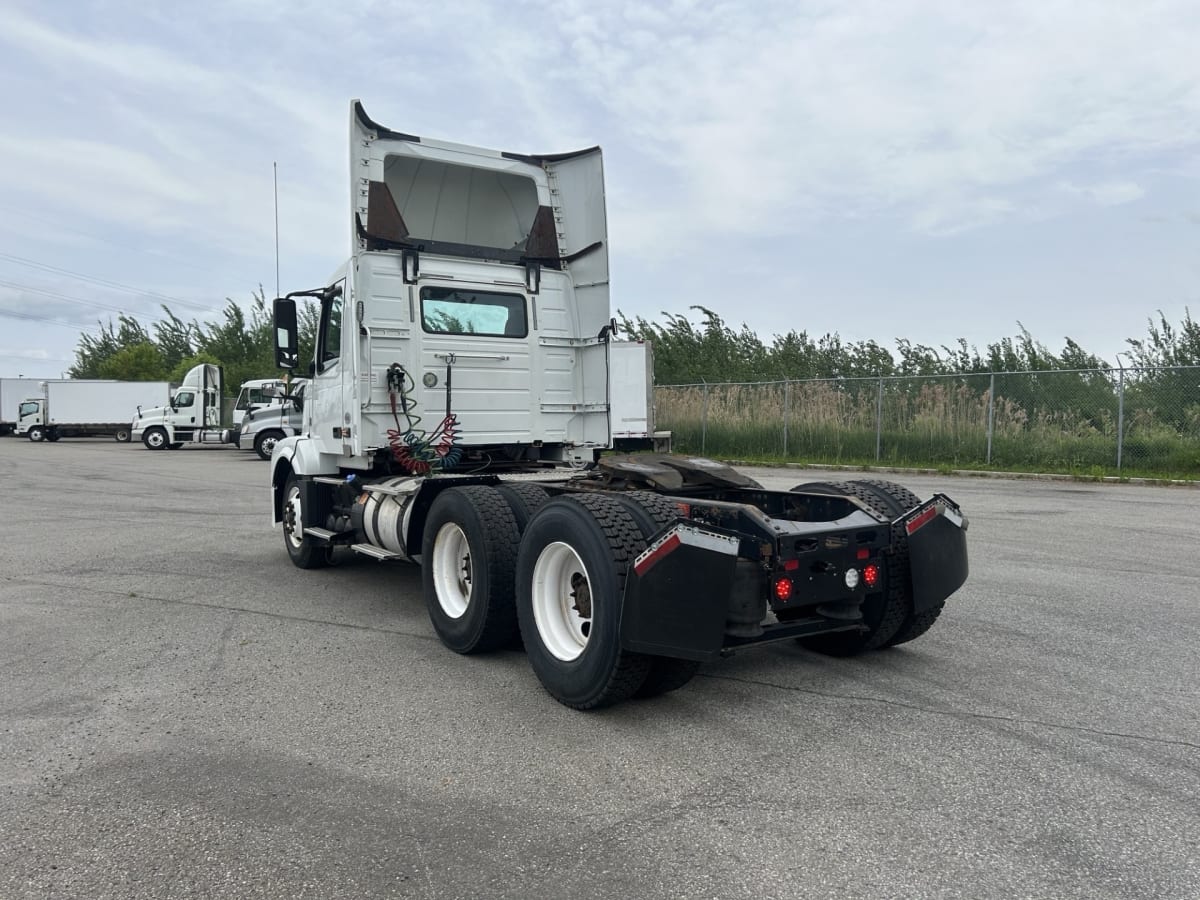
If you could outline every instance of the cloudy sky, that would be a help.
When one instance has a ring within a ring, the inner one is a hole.
[[[1200,12],[1195,2],[852,2],[524,0],[425,3],[212,1],[202,4],[0,0],[0,375],[54,376],[70,365],[79,334],[121,310],[152,322],[164,302],[183,318],[212,318],[225,302],[275,287],[272,163],[278,163],[282,289],[317,287],[348,253],[347,119],[349,99],[359,96],[373,119],[397,130],[514,151],[554,153],[600,143],[605,150],[614,306],[651,319],[700,303],[767,336],[793,329],[893,345],[901,337],[936,346],[963,337],[980,347],[1025,327],[1056,351],[1068,335],[1110,362],[1160,309],[1174,323],[1200,308]]]

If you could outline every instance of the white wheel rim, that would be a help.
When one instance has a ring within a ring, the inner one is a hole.
[[[268,437],[262,441],[262,446],[267,455],[272,455],[277,440],[273,437]]]
[[[535,626],[546,649],[557,659],[567,662],[577,659],[586,647],[592,625],[592,605],[590,579],[585,565],[572,547],[562,542],[548,544],[541,552],[533,569],[532,604]],[[583,615],[577,606],[582,598],[588,616]],[[583,598],[578,595],[581,588],[585,588],[587,593]]]
[[[448,521],[439,530],[435,538],[431,562],[436,598],[443,612],[452,619],[458,619],[466,613],[470,601],[473,579],[473,565],[466,535],[458,525]]]
[[[302,542],[302,531],[303,527],[302,508],[299,488],[294,485],[287,495],[285,503],[285,512],[283,525],[286,537],[292,547],[296,549],[300,549]]]
[[[156,430],[149,434],[147,439],[149,444],[154,447],[161,447],[165,442],[165,436],[160,432]]]

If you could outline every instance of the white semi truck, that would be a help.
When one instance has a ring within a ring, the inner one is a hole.
[[[242,384],[232,410],[232,424],[235,429],[239,426],[247,413],[259,409],[282,404],[287,390],[287,382],[278,378],[246,380]]]
[[[647,385],[628,383],[636,347],[618,342],[609,306],[608,249],[601,150],[546,156],[499,152],[403,134],[376,124],[355,101],[350,116],[351,258],[319,289],[296,292],[274,302],[277,363],[286,370],[308,365],[303,434],[278,441],[271,460],[272,514],[293,564],[306,569],[324,566],[340,548],[378,559],[421,563],[424,599],[434,630],[451,650],[469,654],[523,643],[537,677],[552,697],[583,710],[680,688],[702,663],[754,644],[795,639],[818,651],[844,655],[889,647],[922,636],[967,577],[966,520],[956,503],[940,493],[924,501],[898,485],[882,481],[823,482],[774,492],[720,463],[681,455],[607,455],[621,429],[613,411],[636,406]],[[296,300],[300,295],[320,302],[320,321],[313,361],[298,360]]]
[[[19,404],[19,415],[16,431],[35,442],[56,441],[63,437],[110,435],[120,442],[128,442],[131,438],[131,423],[139,405],[161,403],[169,399],[171,387],[169,382],[126,382],[118,381],[64,380],[39,383],[40,395],[28,397]]]
[[[177,449],[188,443],[219,444],[223,442],[222,410],[222,396],[223,373],[219,366],[211,364],[198,364],[186,374],[182,383],[161,405],[138,407],[132,423],[132,440],[141,440],[145,447],[152,450]]]
[[[261,459],[269,460],[277,443],[286,437],[303,434],[303,406],[307,380],[295,379],[290,383],[280,382],[276,393],[271,395],[272,402],[247,411],[236,426],[226,432],[225,441],[243,450],[254,450]]]

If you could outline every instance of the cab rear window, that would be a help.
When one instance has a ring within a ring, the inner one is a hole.
[[[520,294],[478,291],[459,288],[424,287],[420,290],[422,325],[424,332],[438,334],[465,334],[500,337],[523,338],[528,335],[525,297]]]

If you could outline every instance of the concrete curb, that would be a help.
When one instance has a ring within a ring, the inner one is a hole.
[[[1111,476],[1091,477],[1052,473],[1003,472],[974,470],[953,470],[947,471],[929,468],[911,468],[884,466],[856,466],[825,464],[783,463],[742,460],[722,460],[731,466],[754,466],[764,468],[779,468],[820,471],[833,471],[919,475],[934,475],[1005,480],[1027,480],[1147,486],[1178,487],[1200,489],[1200,481],[1168,479],[1126,478]]]

